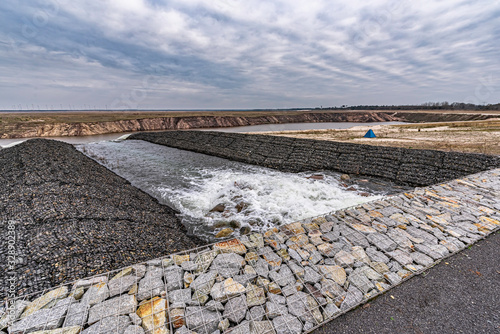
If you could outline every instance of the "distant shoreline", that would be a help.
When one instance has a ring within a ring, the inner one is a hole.
[[[211,112],[222,112],[220,113],[229,112],[290,112],[297,111],[302,112],[317,111],[321,111],[324,109],[299,108],[294,109],[78,109],[70,110],[66,109],[36,110],[5,110],[7,109],[0,110],[0,113],[82,113],[80,112],[89,113],[95,113],[93,112],[102,113],[171,113],[184,112],[188,113]],[[340,110],[332,110],[336,112]],[[329,110],[328,108],[323,110]]]
[[[245,111],[234,110],[232,111],[187,111],[183,112],[177,111],[154,112],[140,111],[104,111],[38,112],[18,112],[10,113],[6,112],[0,114],[0,139],[8,139],[42,137],[84,136],[145,131],[176,130],[232,127],[268,124],[301,123],[332,122],[390,122],[395,121],[412,123],[452,121],[460,121],[483,120],[500,116],[500,111],[490,111],[485,113],[477,111],[456,111],[452,110],[433,112],[419,110],[407,111],[347,111],[329,110]]]

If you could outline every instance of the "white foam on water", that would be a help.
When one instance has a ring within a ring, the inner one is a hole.
[[[359,194],[364,191],[354,184],[348,187],[356,191],[347,191],[345,186],[339,183],[340,174],[327,171],[321,172],[323,179],[316,180],[307,178],[312,173],[286,173],[267,168],[230,161],[219,158],[140,141],[128,140],[119,142],[105,142],[75,146],[83,152],[130,181],[134,185],[179,211],[183,224],[187,227],[189,232],[208,241],[213,241],[216,234],[225,227],[234,227],[234,236],[238,235],[241,227],[249,227],[254,231],[263,231],[276,226],[316,216],[376,199],[382,196],[363,197]],[[224,208],[223,212],[210,212],[217,204],[222,204]]]
[[[183,215],[196,219],[205,225],[211,226],[226,227],[230,221],[237,221],[243,226],[249,226],[254,230],[262,231],[274,226],[284,224],[311,217],[370,201],[382,197],[378,196],[363,197],[355,192],[344,190],[334,176],[325,175],[323,180],[308,179],[306,173],[292,174],[256,167],[250,167],[246,171],[203,169],[198,170],[200,177],[191,178],[192,187],[181,189],[176,189],[161,187],[157,189],[163,198],[168,198]],[[224,204],[224,212],[209,212],[218,204]],[[243,204],[239,211],[237,207],[239,202]]]

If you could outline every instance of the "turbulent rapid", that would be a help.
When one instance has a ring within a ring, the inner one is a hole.
[[[376,194],[356,185],[347,187],[340,180],[340,174],[331,172],[311,173],[285,173],[274,170],[181,150],[135,140],[116,142],[110,141],[77,145],[78,149],[128,180],[135,186],[155,197],[161,202],[178,210],[182,221],[190,233],[209,241],[215,240],[215,236],[234,236],[251,231],[262,231],[270,227],[284,224],[373,200],[384,193],[380,191]]]
[[[194,224],[198,221],[215,228],[222,228],[226,227],[247,229],[260,230],[324,213],[329,212],[335,209],[365,202],[367,198],[340,189],[337,179],[332,175],[325,175],[323,180],[306,179],[307,174],[299,174],[281,173],[276,171],[250,166],[237,166],[241,168],[215,169],[197,169],[201,177],[189,180],[191,187],[174,189],[167,187],[158,187],[164,198],[170,200],[176,208],[184,214]]]

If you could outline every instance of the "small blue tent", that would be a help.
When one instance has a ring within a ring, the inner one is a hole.
[[[371,128],[364,136],[366,138],[376,138],[376,136]]]

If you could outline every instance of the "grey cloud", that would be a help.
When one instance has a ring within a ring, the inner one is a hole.
[[[146,98],[141,99],[137,105],[145,108],[251,108],[357,104],[390,104],[419,103],[431,100],[458,100],[472,96],[485,75],[500,73],[499,27],[496,23],[500,17],[500,3],[481,1],[473,3],[460,1],[411,3],[379,0],[368,5],[318,0],[305,7],[301,1],[271,1],[254,3],[226,0],[215,3],[202,0],[129,2],[127,7],[114,7],[112,2],[95,3],[61,0],[51,3],[28,1],[20,3],[8,0],[0,3],[0,86],[4,87],[0,93],[0,108],[10,108],[14,105],[46,101],[56,105],[68,105],[69,99],[104,105],[137,89],[147,90]],[[500,96],[499,78],[492,78],[489,97],[481,96],[480,102],[497,103]],[[142,88],[142,81],[153,76],[158,84]],[[77,83],[67,84],[69,75]]]

